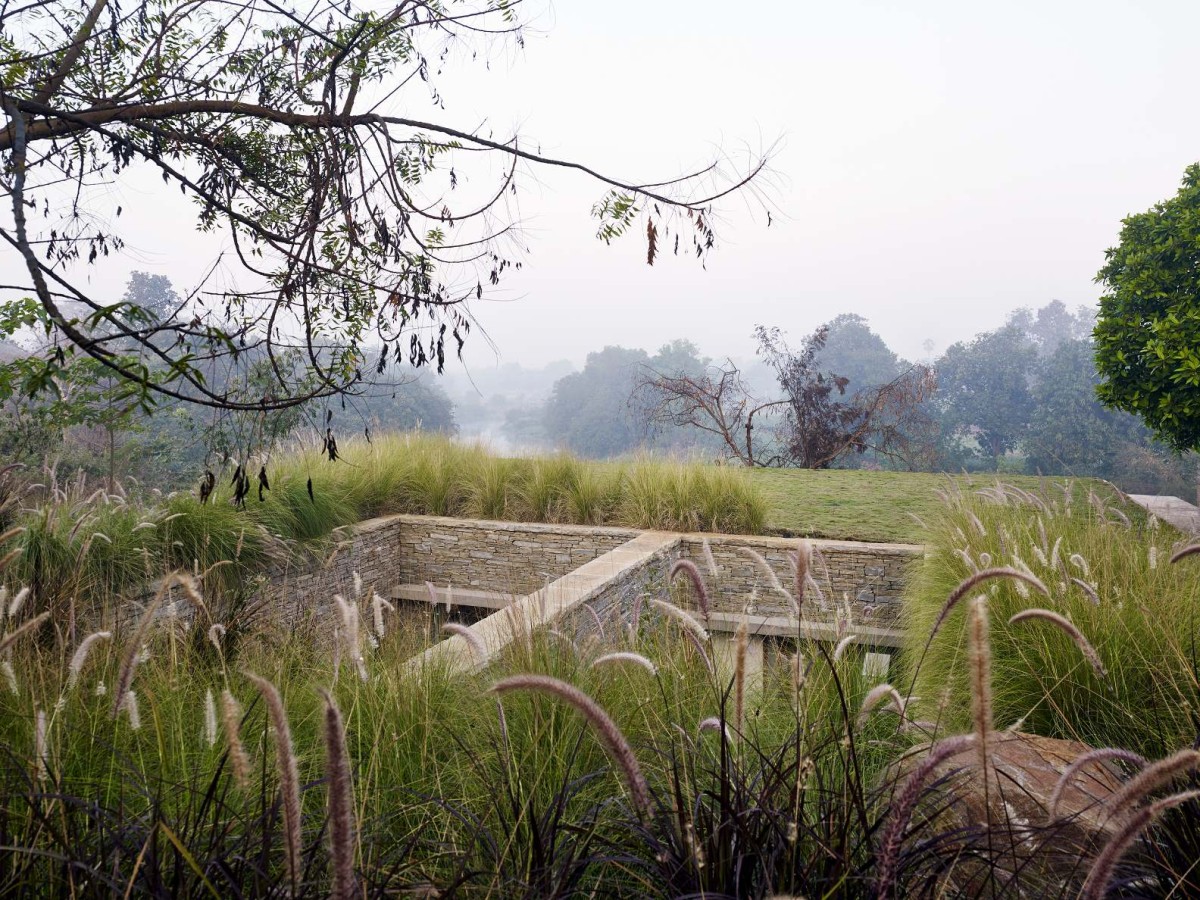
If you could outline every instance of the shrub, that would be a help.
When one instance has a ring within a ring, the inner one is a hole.
[[[1121,746],[1154,757],[1191,743],[1197,732],[1197,653],[1200,646],[1200,580],[1194,570],[1197,558],[1168,562],[1183,537],[1167,526],[1129,522],[1122,510],[1091,493],[1089,501],[1055,484],[1038,496],[1012,490],[948,496],[946,514],[927,532],[927,555],[911,579],[904,603],[909,668],[918,666],[913,693],[924,699],[923,716],[939,719],[952,728],[964,724],[969,709],[963,609],[954,610],[925,653],[930,628],[950,591],[978,567],[1009,566],[1032,573],[1048,585],[1050,598],[1029,596],[1029,589],[1013,581],[992,581],[980,586],[992,609],[992,651],[995,676],[995,711],[1000,728],[1022,722],[1023,729],[1043,735],[1076,739],[1095,746]],[[1067,618],[1094,646],[1108,671],[1101,679],[1069,636],[1042,621],[1007,623],[1017,612],[1042,605]]]

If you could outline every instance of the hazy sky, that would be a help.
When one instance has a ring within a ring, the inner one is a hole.
[[[533,22],[523,51],[510,48],[455,72],[441,83],[446,112],[417,108],[411,114],[469,128],[484,118],[499,137],[517,128],[548,154],[572,157],[627,179],[663,180],[722,152],[741,160],[780,141],[765,188],[774,208],[769,229],[762,209],[735,198],[724,204],[718,246],[707,267],[665,256],[652,268],[645,264],[645,239],[637,235],[608,247],[596,241],[589,209],[603,190],[581,177],[542,171],[519,201],[531,253],[524,271],[504,282],[506,302],[479,303],[474,311],[499,347],[502,361],[536,365],[616,344],[652,349],[675,337],[692,338],[710,356],[748,356],[755,323],[783,326],[795,340],[840,312],[860,312],[900,354],[920,358],[926,338],[938,348],[1001,323],[1011,309],[1061,299],[1070,306],[1095,303],[1094,276],[1124,217],[1174,193],[1186,165],[1200,158],[1200,122],[1195,103],[1195,35],[1200,33],[1200,5],[1193,2],[1010,2],[1002,5],[955,2],[761,2],[749,5],[691,0],[563,0],[548,7],[532,1],[524,15]],[[128,266],[170,274],[184,287],[216,244],[180,230],[191,215],[191,206],[163,204],[158,220],[133,225]],[[477,375],[496,359],[479,340],[468,355]]]
[[[1176,192],[1185,165],[1200,158],[1200,117],[1195,115],[1195,34],[1200,33],[1200,5],[1193,3],[762,2],[754,4],[610,0],[603,3],[560,2],[540,21],[548,26],[509,67],[463,97],[450,90],[446,106],[487,112],[498,127],[517,123],[549,152],[585,158],[630,177],[663,178],[707,157],[714,147],[759,149],[784,138],[774,162],[777,214],[771,227],[735,199],[707,270],[671,259],[647,268],[640,239],[606,247],[594,241],[587,213],[599,191],[580,179],[545,176],[545,191],[523,203],[533,240],[530,265],[513,287],[514,304],[483,306],[479,313],[507,359],[536,361],[581,355],[608,342],[651,347],[677,336],[691,337],[710,355],[747,354],[754,323],[777,324],[797,337],[841,311],[861,312],[899,353],[917,357],[926,338],[939,347],[999,324],[1010,310],[1059,298],[1071,306],[1096,302],[1094,276],[1124,217]]]

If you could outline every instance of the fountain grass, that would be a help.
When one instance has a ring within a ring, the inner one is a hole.
[[[629,832],[630,824],[659,821],[678,790],[691,798],[713,790],[712,772],[699,768],[680,783],[680,760],[698,755],[715,764],[724,748],[697,730],[701,720],[723,714],[732,687],[711,674],[694,649],[675,638],[662,622],[647,615],[636,639],[614,626],[612,652],[639,653],[655,667],[592,664],[605,647],[556,638],[543,629],[509,646],[479,674],[463,677],[435,667],[417,671],[402,664],[427,644],[433,619],[423,612],[390,618],[385,639],[364,651],[368,680],[361,680],[344,652],[337,672],[334,654],[317,627],[266,627],[239,640],[234,658],[223,662],[199,621],[163,616],[91,647],[87,666],[73,674],[74,644],[23,640],[14,650],[21,694],[0,694],[0,800],[0,828],[17,847],[0,866],[7,884],[65,885],[70,874],[57,859],[68,858],[77,870],[104,869],[135,885],[166,876],[179,886],[247,889],[249,876],[216,871],[228,855],[253,852],[261,858],[262,876],[284,884],[328,885],[334,865],[318,837],[327,825],[326,772],[331,704],[344,716],[346,762],[352,775],[359,846],[357,865],[368,883],[412,886],[424,879],[447,885],[467,872],[481,894],[503,895],[526,876],[534,848],[522,817],[561,804],[562,827],[589,827],[648,871],[657,863]],[[824,677],[814,672],[798,704],[788,679],[775,670],[747,707],[736,765],[752,767],[783,752],[792,762],[839,745],[866,691],[853,662]],[[598,739],[572,707],[525,692],[488,696],[493,683],[516,676],[559,679],[595,702],[622,732],[649,785],[632,806],[622,798],[629,774],[613,769],[609,742]],[[594,888],[636,895],[643,876],[599,857],[587,861]],[[157,827],[163,856],[140,875],[137,847],[114,846],[115,833],[152,841]],[[126,678],[139,698],[141,728],[112,715],[115,691]],[[212,742],[212,696],[222,696],[223,731],[236,742]],[[176,854],[171,845],[184,847],[200,869],[163,874]],[[499,804],[504,789],[518,792],[524,813]],[[400,866],[387,848],[407,848],[412,858]],[[279,692],[277,704],[263,704],[267,683]],[[62,819],[62,828],[39,828],[46,815]],[[141,648],[139,665],[129,669],[131,645]],[[44,763],[46,785],[27,778]],[[293,764],[299,800],[278,801],[291,794]],[[345,818],[344,794],[333,811]],[[38,711],[50,711],[40,731]],[[339,864],[345,882],[345,842]],[[796,744],[800,720],[807,734]]]
[[[331,535],[364,519],[398,513],[694,531],[761,532],[766,517],[766,504],[744,472],[723,467],[642,458],[625,464],[588,463],[567,455],[510,460],[493,456],[481,445],[462,444],[438,435],[409,434],[346,442],[340,460],[332,463],[315,450],[297,450],[268,464],[271,487],[260,501],[253,490],[241,509],[232,504],[233,489],[224,476],[205,505],[191,494],[127,498],[91,489],[82,476],[60,483],[52,472],[47,473],[48,484],[29,495],[43,500],[16,518],[23,530],[6,537],[0,552],[19,550],[6,577],[69,606],[60,611],[64,622],[100,616],[110,598],[133,594],[156,574],[176,569],[202,573],[219,566],[204,582],[225,591],[242,591],[269,560],[286,558],[302,547],[325,553]]]
[[[1194,741],[1200,684],[1197,655],[1200,644],[1200,584],[1194,556],[1167,562],[1184,537],[1171,528],[1144,521],[1127,526],[1103,501],[1083,501],[1052,487],[1037,506],[1010,494],[1004,502],[976,494],[952,496],[928,534],[926,558],[914,569],[904,600],[908,666],[918,666],[913,693],[922,698],[921,718],[939,719],[949,728],[965,727],[969,701],[965,603],[952,608],[924,654],[931,630],[956,587],[987,566],[1015,568],[1045,583],[1049,597],[1013,578],[987,579],[965,593],[985,595],[989,604],[994,678],[994,707],[998,729],[1020,722],[1028,732],[1078,740],[1097,747],[1119,746],[1154,758]],[[1074,630],[1026,621],[1040,607],[1066,620]]]

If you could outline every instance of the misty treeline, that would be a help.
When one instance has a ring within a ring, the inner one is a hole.
[[[643,350],[610,346],[589,355],[583,368],[543,385],[544,400],[534,391],[501,398],[503,420],[490,422],[513,447],[560,448],[598,459],[646,450],[687,453],[744,464],[941,471],[997,472],[1103,477],[1131,492],[1168,493],[1189,497],[1195,492],[1196,460],[1171,454],[1134,416],[1104,408],[1096,399],[1092,338],[1094,311],[1054,301],[1037,310],[1017,309],[1003,326],[954,344],[938,357],[912,362],[894,353],[861,315],[843,314],[805,334],[791,347],[778,329],[760,328],[758,357],[740,364],[704,357],[691,341],[675,340],[651,354]],[[750,447],[746,445],[745,424],[752,426]],[[475,423],[462,416],[465,430]]]
[[[290,440],[319,444],[329,427],[340,436],[415,429],[482,438],[503,452],[564,449],[586,457],[603,458],[650,451],[754,465],[1023,473],[1106,477],[1127,491],[1192,495],[1196,461],[1171,455],[1132,415],[1107,410],[1096,401],[1092,343],[1093,311],[1053,302],[1038,310],[1018,309],[1002,327],[954,344],[939,357],[909,362],[893,352],[862,316],[845,313],[805,334],[759,327],[757,356],[738,363],[705,357],[691,341],[678,338],[655,351],[610,346],[589,354],[580,371],[564,360],[536,370],[510,364],[477,373],[422,374],[342,403],[314,403],[275,412],[228,413],[165,405],[144,412],[126,388],[83,359],[66,369],[52,390],[32,400],[13,389],[23,381],[22,365],[40,338],[0,321],[0,332],[17,333],[21,342],[0,341],[0,459],[38,465],[46,461],[106,478],[135,477],[161,489],[189,486],[204,469],[265,457]],[[180,300],[167,278],[133,272],[123,300],[153,315]],[[206,377],[218,390],[226,373],[215,367]],[[266,359],[258,361],[264,386],[271,382]]]
[[[54,465],[64,472],[82,471],[99,479],[121,481],[132,477],[147,487],[163,489],[192,488],[202,472],[245,464],[251,456],[265,464],[281,446],[301,440],[318,447],[330,426],[342,435],[416,429],[457,434],[452,401],[430,371],[414,372],[367,395],[306,403],[282,409],[233,412],[162,401],[147,409],[139,405],[137,388],[113,378],[102,365],[87,357],[75,356],[62,366],[54,382],[32,398],[19,390],[38,365],[37,359],[59,336],[27,327],[19,302],[0,307],[0,460],[30,466]],[[154,321],[180,305],[181,299],[167,277],[133,271],[121,301],[138,315]],[[235,376],[246,383],[260,382],[264,394],[271,390],[273,366],[291,366],[294,376],[301,377],[307,361],[296,354],[270,361],[260,349],[241,350]],[[211,364],[197,367],[211,389],[219,393],[235,374],[233,364]]]

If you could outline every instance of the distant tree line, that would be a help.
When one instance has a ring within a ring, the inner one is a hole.
[[[115,378],[100,364],[84,355],[67,358],[46,390],[31,390],[30,380],[42,369],[37,354],[52,350],[58,334],[38,317],[36,303],[16,301],[0,306],[0,459],[36,467],[49,462],[69,471],[82,470],[108,482],[133,476],[151,488],[189,488],[204,470],[243,464],[252,456],[263,460],[288,440],[305,436],[317,446],[325,429],[333,427],[341,436],[418,428],[452,434],[457,430],[451,402],[429,372],[422,372],[362,395],[331,401],[317,401],[276,410],[234,411],[215,409],[197,411],[197,407],[161,401],[149,409],[139,404],[136,386]],[[179,304],[178,296],[167,277],[133,271],[120,303],[137,320],[152,321]],[[238,376],[242,385],[258,383],[269,392],[275,366],[290,364],[286,355],[270,362],[261,351],[244,350]],[[200,370],[210,388],[220,392],[233,369],[210,365]],[[289,360],[299,371],[301,361]]]
[[[502,435],[517,447],[559,448],[597,459],[644,451],[682,453],[752,465],[889,468],[934,471],[988,471],[1104,477],[1131,491],[1191,494],[1197,469],[1192,457],[1173,454],[1134,415],[1106,408],[1097,400],[1092,311],[1054,301],[1038,310],[1018,309],[1003,326],[949,347],[939,358],[915,363],[900,358],[858,314],[839,315],[790,347],[781,329],[759,327],[757,359],[742,366],[706,358],[689,340],[673,340],[654,353],[611,345],[589,355],[582,370],[557,377],[543,402],[502,405]],[[9,340],[0,342],[0,457],[36,465],[47,459],[109,479],[135,474],[153,486],[186,487],[204,470],[262,455],[301,434],[316,443],[330,426],[341,437],[417,428],[453,434],[458,431],[455,406],[435,378],[426,375],[329,408],[318,403],[270,412],[214,412],[197,417],[194,411],[161,403],[150,415],[132,393],[85,358],[62,368],[52,390],[31,399],[23,389],[29,376],[23,349]],[[167,278],[133,272],[123,302],[151,319],[178,300]],[[0,336],[25,335],[39,323],[11,304],[0,321]],[[270,385],[266,359],[240,367]],[[219,389],[224,374],[215,368],[205,375]],[[566,368],[546,369],[545,384]],[[500,400],[479,395],[475,407]]]
[[[641,350],[610,346],[589,355],[583,369],[559,379],[544,407],[510,415],[505,433],[517,441],[567,449],[584,456],[609,457],[646,449],[685,451],[752,464],[887,468],[928,471],[1002,472],[1107,478],[1129,491],[1192,494],[1196,465],[1193,457],[1174,454],[1134,416],[1104,407],[1097,398],[1092,309],[1052,302],[1037,310],[1017,309],[1001,327],[951,345],[940,357],[917,364],[900,358],[859,314],[842,314],[814,331],[792,350],[777,329],[759,329],[759,358],[743,368],[703,357],[689,340],[675,340],[652,355]]]

